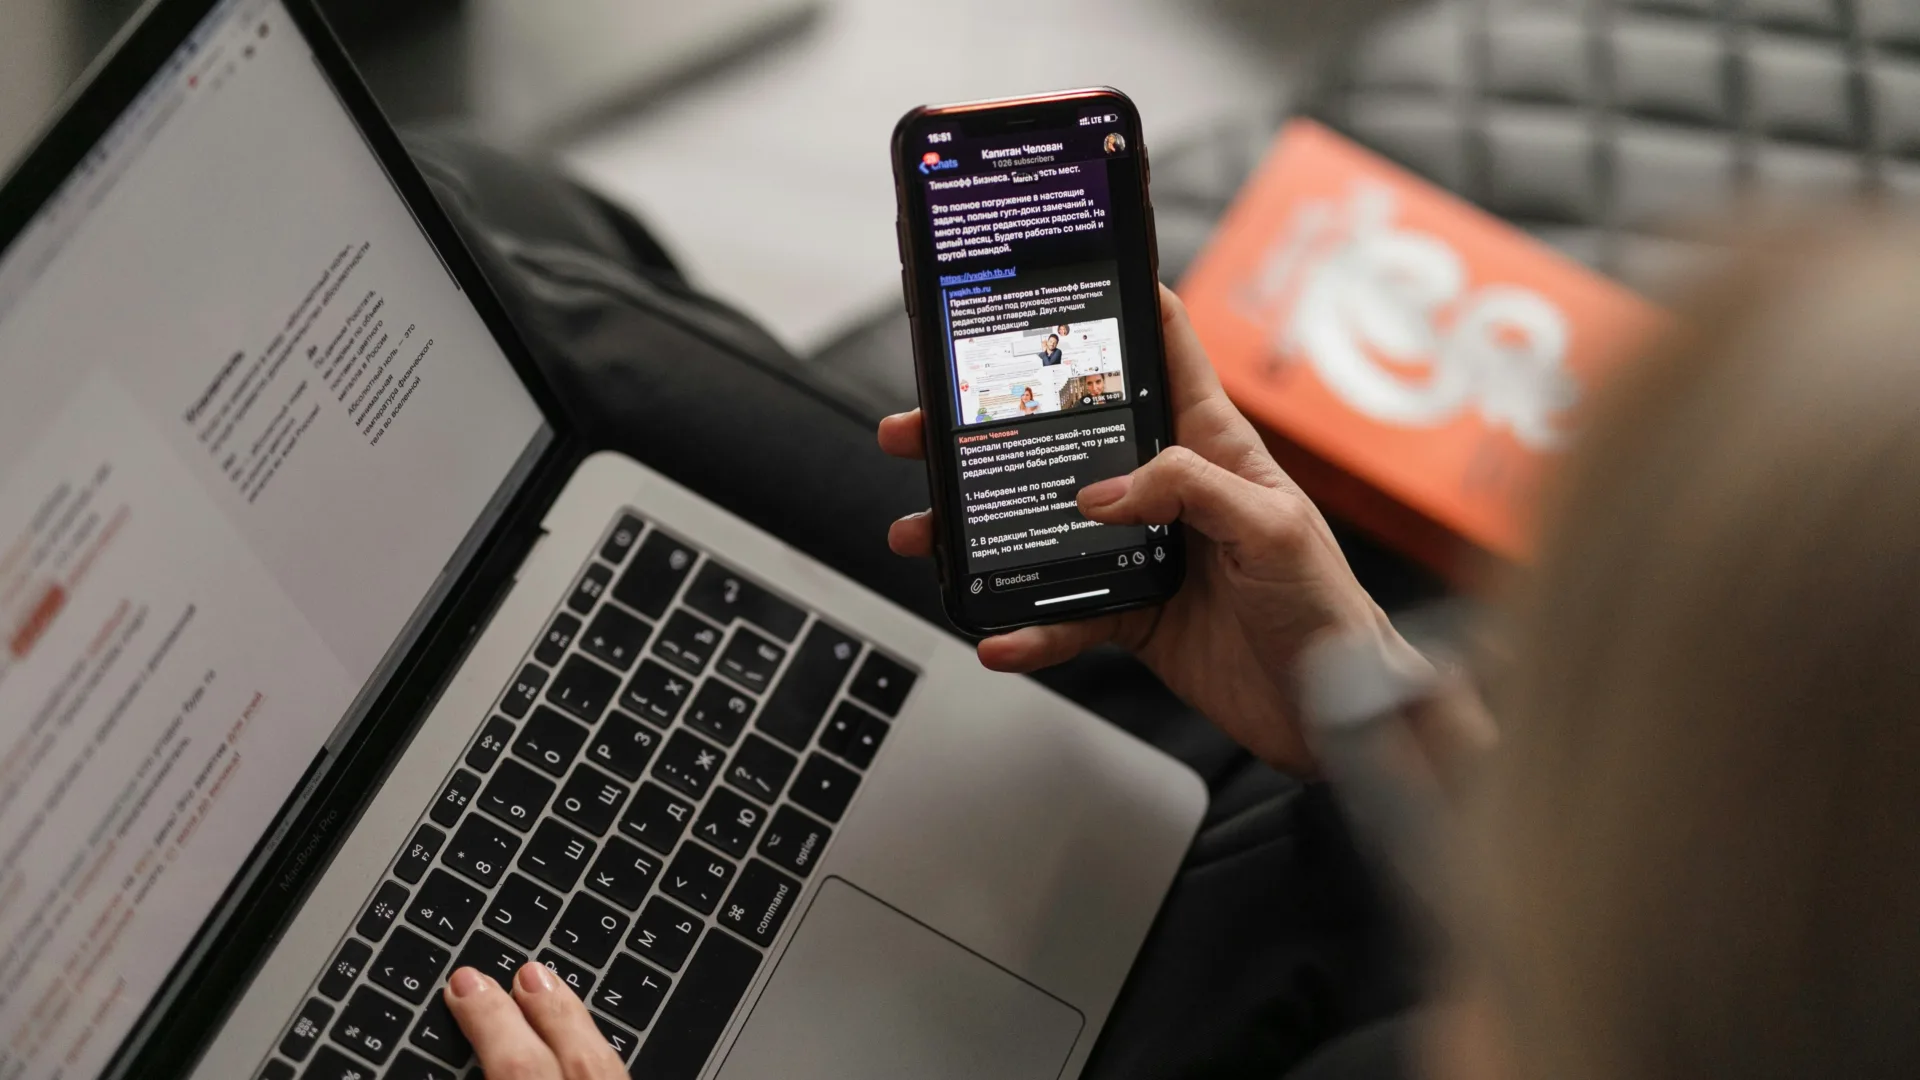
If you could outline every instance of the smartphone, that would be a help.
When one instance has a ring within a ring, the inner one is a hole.
[[[1179,526],[1113,526],[1091,522],[1077,511],[1076,493],[1089,484],[1134,470],[1172,443],[1148,159],[1136,108],[1119,90],[1096,88],[915,109],[900,120],[892,139],[905,303],[911,320],[935,531],[934,554],[946,610],[958,629],[977,636],[1160,603],[1179,589],[1186,568]]]

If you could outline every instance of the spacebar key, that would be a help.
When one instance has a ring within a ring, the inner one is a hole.
[[[680,984],[653,1025],[653,1030],[633,1067],[632,1075],[650,1080],[696,1080],[758,968],[762,955],[755,949],[713,927],[706,934]]]

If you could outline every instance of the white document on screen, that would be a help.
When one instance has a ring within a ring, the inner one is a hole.
[[[173,77],[175,94],[144,111],[146,127],[94,171],[111,179],[58,204],[61,244],[24,259],[25,239],[0,264],[0,984],[0,1079],[94,1077],[115,1051],[543,427],[540,412],[345,113],[279,5],[248,4]]]
[[[356,690],[354,682],[113,377],[101,371],[65,406],[32,455],[12,470],[0,492],[0,614],[11,629],[0,677],[0,944],[0,1063],[34,1076],[65,1068],[82,1077],[94,1073],[177,957],[148,943],[187,940],[259,837],[261,814],[276,810],[312,759],[277,751],[338,720]]]

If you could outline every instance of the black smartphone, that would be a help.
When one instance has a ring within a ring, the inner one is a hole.
[[[963,632],[980,635],[1160,603],[1178,590],[1186,570],[1179,526],[1110,526],[1089,521],[1077,510],[1077,491],[1097,481],[1130,472],[1172,443],[1148,162],[1137,111],[1127,96],[1108,87],[914,109],[898,123],[892,139],[905,299],[912,327],[935,529],[934,555],[948,615]]]

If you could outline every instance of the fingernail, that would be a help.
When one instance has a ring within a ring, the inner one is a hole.
[[[484,992],[490,980],[473,968],[464,967],[457,970],[449,980],[449,987],[456,998],[465,998]]]
[[[1078,500],[1083,507],[1100,507],[1110,505],[1119,501],[1129,492],[1133,477],[1129,474],[1100,481],[1083,488],[1079,493]]]
[[[524,965],[517,974],[516,981],[520,989],[528,993],[544,993],[554,989],[553,977],[550,971],[542,964],[536,962]]]

